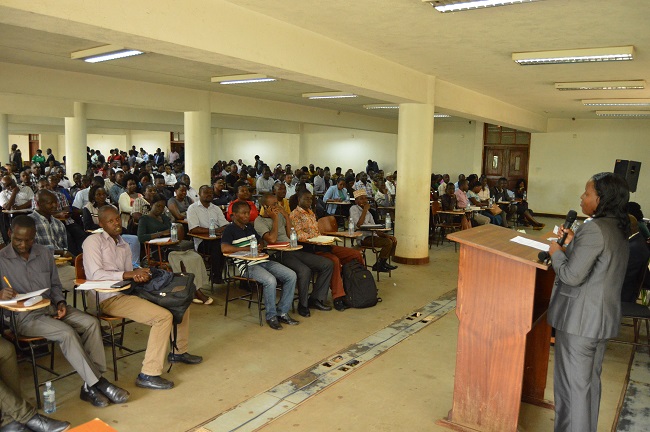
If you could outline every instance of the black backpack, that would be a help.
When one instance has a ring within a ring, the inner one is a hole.
[[[182,274],[172,273],[162,270],[156,268],[152,268],[152,279],[148,283],[136,285],[134,289],[136,295],[168,310],[172,313],[174,324],[180,324],[186,311],[191,304],[196,290],[194,282],[194,274]]]
[[[343,265],[343,283],[346,294],[345,298],[345,302],[348,307],[357,308],[365,308],[375,306],[380,299],[378,297],[378,291],[372,273],[366,267],[355,260],[354,260]]]

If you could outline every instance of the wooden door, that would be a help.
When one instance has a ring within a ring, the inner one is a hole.
[[[508,188],[513,189],[517,180],[523,178],[527,184],[530,137],[530,133],[519,131],[504,127],[489,124],[485,124],[484,134],[483,172],[489,179],[490,186],[494,186],[500,177],[506,177],[508,180]]]

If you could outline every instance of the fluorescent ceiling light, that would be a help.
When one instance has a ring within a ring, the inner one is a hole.
[[[434,118],[447,118],[451,117],[450,115],[446,114],[438,113],[434,113]]]
[[[211,82],[218,83],[223,85],[236,84],[247,84],[251,83],[272,82],[278,80],[274,78],[270,78],[265,75],[259,74],[238,74],[240,75],[220,76],[211,77]]]
[[[399,105],[395,104],[366,104],[368,105],[363,105],[363,108],[368,109],[399,109]]]
[[[333,91],[331,92],[309,93],[303,93],[302,96],[303,98],[314,99],[327,99],[350,98],[354,98],[358,95],[347,92]]]
[[[594,48],[548,51],[513,53],[512,60],[521,65],[553,64],[572,63],[591,62],[622,61],[633,60],[634,50],[634,46],[625,46],[621,47],[614,47]]]
[[[82,59],[86,62],[93,63],[101,62],[144,54],[144,52],[125,48],[117,45],[106,45],[103,46],[71,53],[71,59]]]
[[[421,0],[424,2],[428,2],[437,10],[442,13],[460,11],[476,9],[489,7],[509,5],[520,3],[534,2],[538,0]]]
[[[596,111],[596,116],[609,117],[650,117],[650,111]]]
[[[650,99],[586,99],[581,102],[586,106],[650,106]]]
[[[555,88],[562,91],[571,90],[620,90],[641,89],[645,88],[645,80],[633,80],[631,81],[609,81],[575,82],[555,83]]]

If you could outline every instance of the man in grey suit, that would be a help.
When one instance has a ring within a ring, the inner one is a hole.
[[[548,323],[556,329],[554,389],[555,405],[555,431],[596,432],[601,392],[600,374],[607,341],[618,334],[621,316],[620,303],[621,289],[626,270],[628,258],[627,235],[629,231],[629,218],[624,210],[630,195],[624,179],[611,173],[601,173],[594,176],[587,182],[585,192],[581,197],[582,212],[594,219],[583,224],[574,236],[570,230],[561,229],[560,236],[567,232],[567,246],[565,251],[556,243],[551,243],[550,252],[556,277],[548,313]]]
[[[25,336],[42,337],[59,343],[62,353],[84,381],[79,397],[97,407],[107,407],[109,402],[122,403],[128,401],[129,393],[125,390],[112,384],[101,375],[106,369],[105,355],[102,341],[100,325],[96,318],[67,305],[64,297],[51,250],[44,246],[35,243],[36,228],[34,219],[27,216],[18,216],[12,222],[10,234],[12,243],[0,251],[0,271],[6,286],[0,293],[2,299],[12,299],[16,293],[28,293],[42,289],[47,289],[42,296],[52,301],[48,307],[26,312],[17,313],[16,320],[17,332]]]

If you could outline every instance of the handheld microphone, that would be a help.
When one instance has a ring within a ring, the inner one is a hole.
[[[577,217],[577,212],[574,210],[570,210],[567,214],[563,227],[566,231],[572,226],[575,221]],[[547,261],[550,257],[549,253],[545,251],[541,251],[538,255],[539,260],[543,262]],[[563,236],[558,240],[558,245],[563,246],[568,234],[567,232],[564,232]]]

